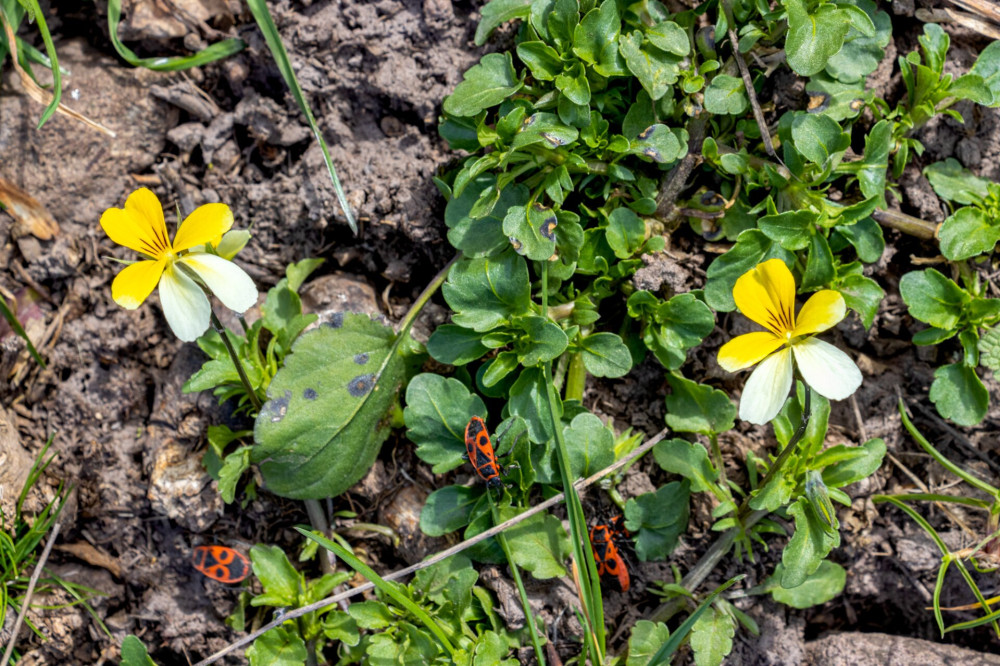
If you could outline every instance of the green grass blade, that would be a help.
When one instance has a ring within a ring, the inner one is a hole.
[[[32,9],[39,32],[42,37],[47,55],[51,63],[51,69],[53,76],[53,98],[40,117],[37,127],[41,128],[44,124],[55,112],[60,104],[62,91],[62,77],[57,55],[44,15],[37,0],[25,0]]]
[[[247,0],[248,5],[271,51],[277,65],[319,144],[339,202],[349,225],[354,233],[358,233],[357,224],[347,200],[338,177],[328,148],[309,105],[296,77],[287,52],[268,8],[265,0]]]
[[[909,502],[916,501],[927,501],[959,504],[987,510],[991,507],[991,503],[975,498],[948,495],[932,493],[911,493],[893,496],[899,501]]]
[[[455,649],[451,644],[442,628],[419,606],[399,591],[398,585],[393,582],[386,581],[354,555],[338,544],[322,536],[316,534],[310,529],[296,525],[296,530],[304,536],[316,542],[336,555],[354,570],[362,575],[374,585],[380,591],[391,598],[398,604],[412,614],[434,635],[453,658],[457,655]]]
[[[932,456],[943,467],[968,483],[988,494],[995,499],[1000,495],[998,489],[971,475],[953,463],[941,454],[919,431],[909,419],[902,398],[898,403],[898,407],[904,427],[924,450]]]
[[[15,313],[11,310],[6,301],[0,295],[0,312],[16,335],[24,339],[29,352],[42,368],[46,368],[46,363],[39,354],[32,342],[18,320]]]
[[[696,609],[677,629],[652,657],[648,662],[648,666],[658,666],[669,663],[672,656],[677,650],[698,619],[712,604],[719,595],[737,582],[746,577],[741,574],[729,580],[707,596]]]
[[[213,44],[194,54],[187,56],[140,58],[130,49],[121,42],[118,36],[118,29],[121,17],[121,0],[108,0],[108,24],[110,38],[114,47],[120,56],[131,65],[158,71],[176,71],[204,65],[230,56],[244,49],[246,45],[241,39],[226,39]]]
[[[504,553],[517,588],[528,628],[530,633],[530,637],[537,661],[540,666],[546,665],[534,618],[518,567],[514,561],[507,541],[503,532],[496,534],[496,539]],[[490,503],[494,524],[501,523],[498,509],[492,495],[488,490],[487,495]]]

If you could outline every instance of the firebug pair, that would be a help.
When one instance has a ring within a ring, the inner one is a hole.
[[[605,575],[615,577],[622,592],[627,592],[630,586],[630,576],[627,564],[622,552],[622,548],[629,533],[625,528],[621,516],[614,516],[605,523],[595,525],[591,529],[589,534],[595,561],[599,575]]]
[[[466,453],[463,458],[470,461],[479,477],[485,481],[488,490],[497,489],[502,495],[502,490],[505,484],[502,478],[506,473],[507,469],[519,467],[515,462],[505,468],[498,463],[497,457],[484,420],[478,416],[473,416],[468,423],[465,432],[465,439]],[[498,442],[509,429],[510,425],[497,437]]]

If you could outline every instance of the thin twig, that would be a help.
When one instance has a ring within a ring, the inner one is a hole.
[[[26,616],[35,587],[56,539],[60,530],[60,523],[56,522],[53,526],[47,542],[31,576],[19,613],[14,624],[10,638],[2,659],[0,659],[0,666],[6,666],[13,652],[20,627]]]
[[[653,216],[665,223],[671,222],[679,212],[675,204],[681,192],[687,186],[689,177],[694,169],[702,160],[702,144],[704,140],[708,113],[703,113],[688,124],[689,140],[688,152],[663,180],[657,198],[657,209]]]
[[[560,493],[551,498],[504,522],[452,547],[447,549],[424,561],[389,574],[382,578],[387,581],[396,580],[433,565],[473,546],[563,501],[565,494]],[[324,608],[374,588],[373,584],[369,582],[303,607],[293,610],[199,662],[194,666],[206,666],[215,662],[231,652],[250,643],[263,634],[279,626],[285,622]],[[574,487],[578,490],[588,487],[607,475],[628,464],[648,451],[665,438],[669,431],[666,427],[649,440],[618,461],[591,476],[574,483]]]

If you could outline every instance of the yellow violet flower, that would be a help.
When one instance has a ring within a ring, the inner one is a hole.
[[[791,272],[781,259],[772,259],[758,265],[740,277],[734,286],[733,295],[736,305],[745,316],[768,330],[739,335],[722,346],[718,353],[719,366],[731,373],[760,364],[751,374],[745,385],[740,402],[739,414],[741,419],[760,425],[766,424],[777,415],[789,393],[793,380],[793,358],[803,380],[815,391],[828,399],[839,400],[849,397],[861,385],[862,377],[857,365],[841,350],[812,336],[834,326],[846,316],[846,305],[842,296],[834,290],[823,290],[813,294],[795,316],[795,283]]]
[[[163,312],[173,332],[183,341],[193,341],[206,331],[210,325],[211,306],[202,285],[214,293],[227,308],[242,313],[256,303],[258,292],[251,278],[239,267],[221,256],[207,252],[207,245],[217,246],[235,221],[228,205],[217,203],[205,204],[194,211],[179,225],[172,242],[169,238],[161,205],[155,194],[145,187],[128,196],[124,208],[109,208],[102,215],[100,224],[112,241],[147,257],[124,268],[115,278],[112,285],[112,298],[125,309],[136,309],[157,286]]]

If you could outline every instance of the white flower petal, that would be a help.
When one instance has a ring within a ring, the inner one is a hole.
[[[252,279],[237,265],[221,257],[205,253],[189,253],[177,261],[194,271],[199,277],[227,308],[240,313],[245,312],[257,302],[258,293]]]
[[[180,340],[187,342],[194,341],[208,329],[210,321],[211,306],[202,288],[175,266],[171,265],[166,268],[160,281],[158,291],[163,312],[171,329]]]
[[[763,425],[771,421],[779,412],[789,393],[793,380],[792,357],[789,349],[785,348],[769,356],[754,369],[746,383],[740,400],[739,415],[741,419],[758,425]]]
[[[842,400],[853,394],[862,383],[862,376],[857,366],[847,354],[830,344],[814,338],[808,338],[792,346],[797,365],[804,381],[819,394],[831,400]]]

